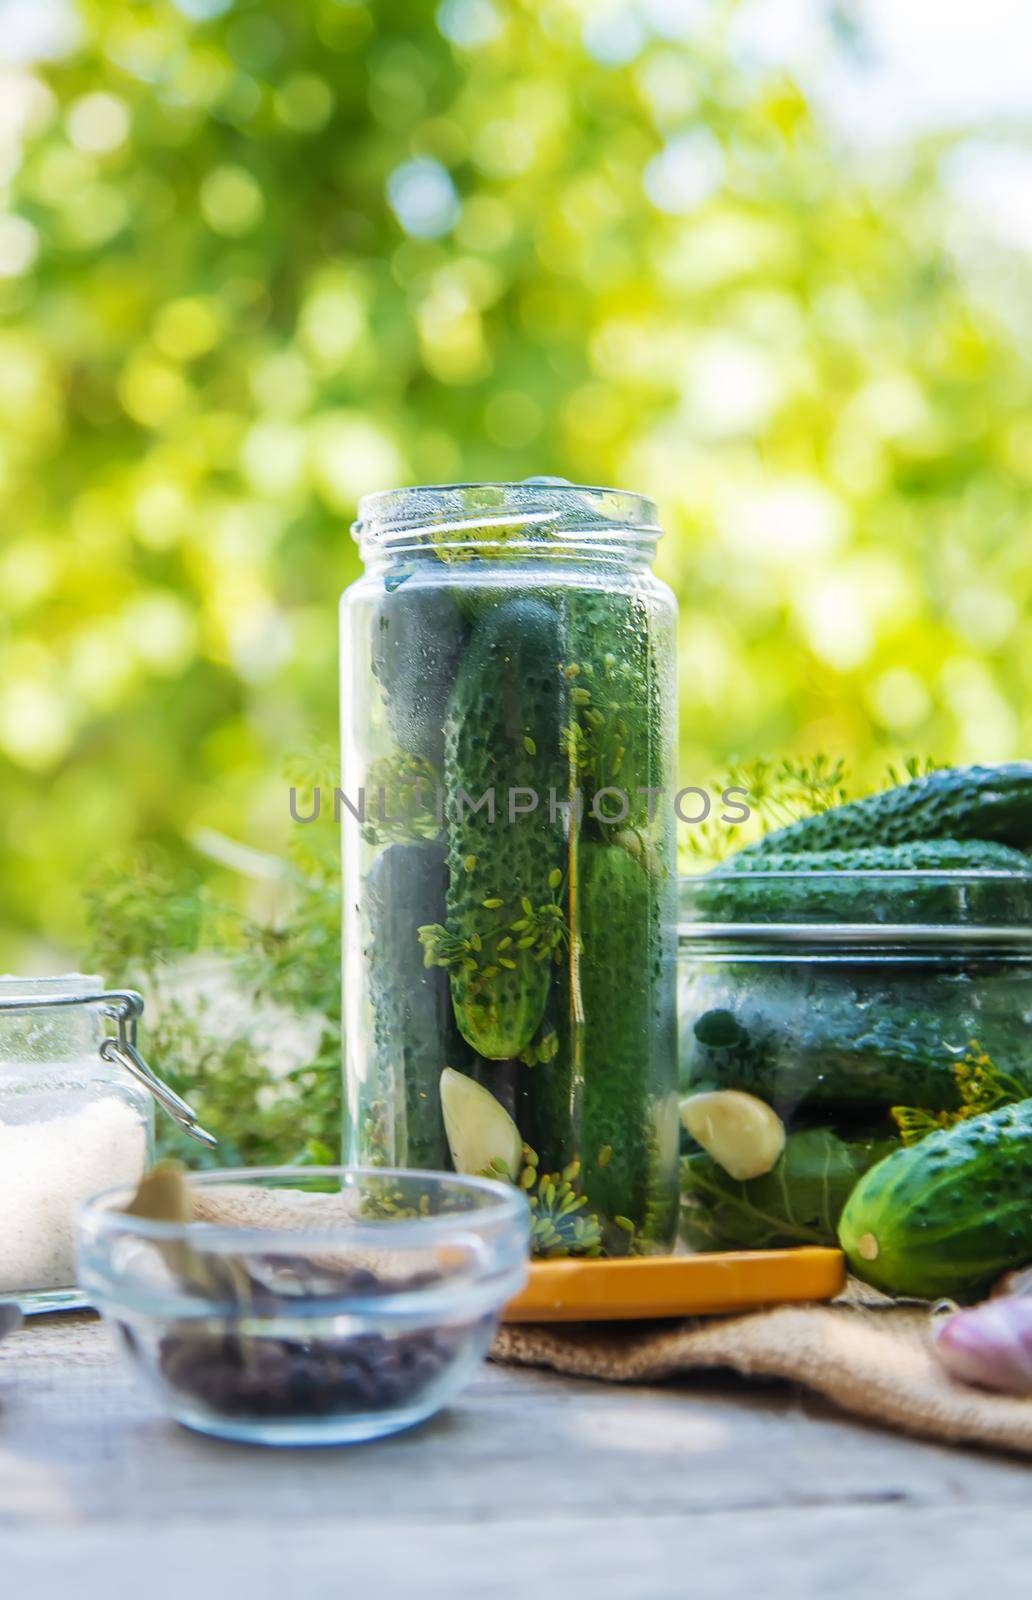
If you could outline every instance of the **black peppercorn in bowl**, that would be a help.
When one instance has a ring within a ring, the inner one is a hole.
[[[312,1167],[203,1172],[186,1176],[187,1216],[181,1221],[127,1213],[134,1198],[131,1189],[111,1190],[85,1203],[78,1220],[79,1283],[91,1302],[118,1330],[125,1348],[176,1420],[201,1432],[253,1443],[292,1445],[357,1442],[389,1434],[423,1421],[452,1399],[487,1352],[502,1308],[525,1282],[529,1244],[528,1209],[523,1195],[510,1184],[439,1173]]]

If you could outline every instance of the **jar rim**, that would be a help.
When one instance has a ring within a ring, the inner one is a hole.
[[[432,545],[444,553],[453,545],[448,535],[455,535],[455,544],[467,549],[475,532],[475,543],[489,546],[518,542],[521,549],[541,543],[551,546],[580,541],[586,546],[604,545],[624,549],[635,545],[653,547],[661,534],[655,502],[637,492],[611,487],[575,484],[561,479],[544,478],[510,482],[494,481],[409,486],[381,491],[362,497],[351,531],[356,542],[365,549],[394,551]]]
[[[41,1001],[52,998],[56,1001],[80,998],[85,1003],[98,1000],[98,996],[105,988],[104,980],[100,976],[77,972],[43,977],[29,977],[12,974],[0,974],[0,1007],[14,1009],[20,1000],[39,1008]]]
[[[1005,869],[929,869],[804,870],[686,875],[679,880],[679,939],[692,947],[721,944],[756,947],[762,944],[861,947],[946,949],[958,947],[1032,949],[1032,875]]]

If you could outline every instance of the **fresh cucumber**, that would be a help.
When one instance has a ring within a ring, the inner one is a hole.
[[[931,1133],[911,1147],[899,1149],[867,1172],[850,1195],[841,1218],[838,1237],[854,1273],[891,1294],[969,1300],[983,1296],[1002,1272],[1026,1265],[1032,1256],[1032,1098]]]
[[[1032,849],[1032,762],[1016,762],[991,767],[973,766],[939,770],[901,786],[838,806],[772,832],[743,851],[742,855],[875,847],[929,839],[977,839],[1001,842],[1022,850]]]
[[[559,670],[561,654],[560,623],[555,610],[540,601],[520,597],[486,612],[474,629],[457,675],[445,718],[445,785],[448,798],[448,881],[446,922],[420,928],[427,962],[449,968],[453,1006],[461,1033],[480,1055],[497,1061],[520,1055],[536,1034],[546,1005],[553,965],[567,932],[559,898],[565,858],[562,812],[550,804],[550,797],[564,794],[565,771],[559,745],[565,695]],[[538,797],[533,810],[508,814],[510,791],[519,805],[531,806],[530,793]],[[494,812],[483,799],[490,790],[494,792]]]

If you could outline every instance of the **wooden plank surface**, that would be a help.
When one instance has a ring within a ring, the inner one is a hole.
[[[880,1586],[909,1600],[939,1600],[978,1585],[995,1600],[1032,1592],[1032,1519],[1026,1510],[1032,1479],[1023,1463],[899,1438],[846,1419],[788,1387],[712,1377],[663,1387],[623,1388],[486,1365],[452,1410],[413,1433],[349,1449],[274,1452],[200,1439],[165,1421],[97,1321],[80,1316],[37,1320],[0,1346],[0,1595],[115,1600],[132,1595],[317,1600],[322,1596],[441,1597],[472,1593],[596,1600],[728,1595],[871,1597]]]

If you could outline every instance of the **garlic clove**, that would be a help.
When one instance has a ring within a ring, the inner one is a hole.
[[[722,1090],[701,1092],[681,1101],[680,1114],[682,1125],[704,1150],[736,1181],[743,1181],[763,1175],[772,1169],[785,1147],[785,1126],[774,1110],[764,1101],[743,1091]]]
[[[450,1068],[444,1068],[440,1080],[440,1096],[446,1134],[455,1171],[468,1175],[506,1175],[515,1183],[522,1164],[523,1141],[516,1124],[496,1098],[473,1079]]]

